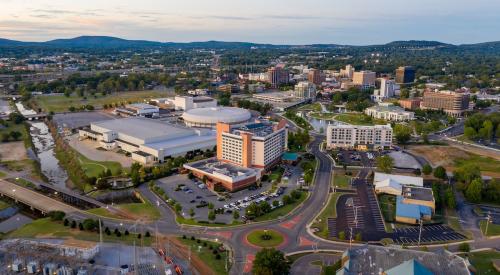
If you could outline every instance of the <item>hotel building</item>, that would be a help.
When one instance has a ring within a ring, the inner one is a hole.
[[[275,124],[265,123],[253,123],[238,127],[232,128],[230,124],[224,123],[217,123],[216,129],[217,143],[217,153],[216,158],[185,164],[184,167],[189,170],[197,177],[207,179],[206,183],[210,189],[215,189],[218,185],[229,191],[236,191],[247,187],[255,183],[260,177],[262,173],[268,170],[278,163],[287,146],[287,136],[286,121],[282,120],[281,122]]]
[[[358,125],[328,125],[327,130],[327,148],[340,148],[364,150],[371,149],[380,149],[387,148],[392,146],[392,139],[393,135],[391,126],[389,125],[362,126]]]

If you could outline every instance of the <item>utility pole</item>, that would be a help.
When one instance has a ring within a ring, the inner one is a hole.
[[[350,238],[349,245],[351,249],[352,247],[352,233],[353,231],[351,226],[350,228]]]
[[[423,223],[422,217],[420,217],[419,224],[420,224],[419,228],[419,232],[418,245],[420,248],[421,236],[421,235]]]

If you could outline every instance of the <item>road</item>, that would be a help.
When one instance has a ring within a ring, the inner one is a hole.
[[[308,146],[308,150],[315,155],[318,161],[317,172],[309,192],[309,198],[295,211],[284,218],[264,222],[247,224],[240,226],[221,228],[187,226],[176,224],[175,215],[171,209],[151,192],[145,184],[139,187],[140,192],[151,201],[158,204],[162,215],[161,219],[155,222],[135,221],[130,221],[102,218],[103,225],[112,228],[126,228],[132,232],[140,227],[151,232],[157,228],[159,233],[167,235],[183,235],[214,239],[222,242],[233,249],[233,256],[234,262],[230,271],[231,274],[243,274],[251,272],[252,262],[259,249],[246,242],[246,235],[256,229],[271,229],[280,232],[285,236],[285,241],[277,248],[286,253],[301,251],[328,250],[343,251],[349,247],[349,243],[335,242],[322,239],[311,234],[307,231],[307,226],[324,206],[331,191],[332,163],[330,158],[320,150],[320,144],[324,141],[324,136],[318,135],[313,135],[313,140]],[[480,239],[471,246],[475,248],[492,247],[500,248],[500,239],[490,240]],[[77,212],[70,215],[72,218],[79,219],[90,217],[95,218],[95,216],[88,215],[83,212]],[[448,250],[457,251],[457,244],[448,244]]]

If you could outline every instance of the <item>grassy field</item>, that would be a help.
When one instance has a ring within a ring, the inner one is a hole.
[[[493,158],[481,156],[469,153],[469,157],[467,158],[458,158],[454,160],[455,166],[460,167],[460,166],[472,164],[473,165],[477,165],[480,169],[482,171],[498,172],[500,168],[500,161],[493,159]]]
[[[79,161],[87,177],[96,177],[96,178],[104,171],[108,169],[110,170],[113,175],[115,175],[122,171],[122,167],[120,163],[112,161],[95,161],[87,158],[81,154],[79,154]]]
[[[85,212],[87,212],[96,215],[111,218],[119,219],[123,219],[124,217],[115,214],[104,208],[93,208],[95,209],[90,209]]]
[[[500,273],[500,272],[496,271],[494,267],[493,268],[492,260],[495,259],[500,259],[500,252],[490,251],[482,251],[480,252],[468,253],[467,255],[472,265],[476,268],[477,272],[477,273],[474,274],[484,274],[499,275]]]
[[[225,265],[227,256],[226,252],[220,254],[222,259],[216,259],[213,251],[208,248],[211,246],[214,248],[218,247],[222,244],[216,242],[201,240],[201,243],[197,243],[197,241],[188,239],[178,238],[185,245],[191,247],[191,251],[197,255],[200,259],[202,261],[207,265],[217,274],[229,274],[225,269]],[[207,246],[204,246],[203,243],[207,243]],[[227,267],[230,268],[230,266]]]
[[[395,220],[396,206],[396,197],[391,195],[384,194],[379,196],[378,195],[378,199],[383,217],[386,222],[394,222]]]
[[[319,119],[330,120],[334,118],[336,114],[332,113],[324,113],[318,112],[314,112],[310,114],[309,115],[309,116],[314,118]]]
[[[488,229],[487,236],[496,236],[500,235],[500,225],[496,225],[496,224],[491,223],[488,225]],[[486,220],[481,220],[480,223],[480,228],[482,233],[484,234],[486,229]]]
[[[334,172],[333,184],[338,187],[343,188],[349,188],[350,186],[350,182],[351,176],[341,174],[337,172],[335,174]]]
[[[309,104],[299,107],[298,110],[302,110],[303,111],[308,110],[317,112],[321,112],[321,104],[317,102],[315,103]]]
[[[87,105],[91,105],[95,107],[100,107],[106,104],[118,104],[122,103],[126,104],[129,102],[144,102],[144,100],[157,97],[166,97],[172,95],[165,91],[135,91],[133,92],[119,92],[111,95],[101,96],[96,93],[97,97],[88,96],[87,99],[74,95],[67,97],[63,95],[56,95],[52,96],[48,95],[42,96],[36,96],[33,100],[35,104],[45,112],[66,112],[70,106],[77,107]]]
[[[336,116],[335,115],[335,120],[355,125],[369,125],[382,124],[386,124],[386,122],[382,120],[374,119],[362,113],[344,113]]]
[[[327,205],[324,209],[320,214],[316,220],[312,225],[312,227],[318,228],[319,230],[317,234],[318,235],[324,238],[328,238],[328,234],[327,219],[330,218],[335,218],[337,214],[336,211],[336,205],[339,197],[345,193],[337,192],[332,194],[331,194]]]
[[[146,200],[145,201],[144,203],[135,203],[121,204],[115,205],[116,208],[122,210],[127,213],[128,213],[132,216],[139,218],[141,218],[147,220],[157,220],[161,215],[158,209],[150,202]]]
[[[34,221],[6,235],[6,238],[56,238],[73,239],[98,242],[99,240],[99,235],[97,232],[81,231],[78,229],[73,229],[69,227],[65,227],[62,223],[51,221],[50,218],[42,218]],[[133,244],[134,239],[138,244],[140,241],[135,233],[131,233],[127,236],[123,235],[119,237],[113,234],[110,235],[103,234],[103,242],[119,242],[129,244]],[[142,240],[144,245],[149,246],[151,245],[151,241],[154,237],[144,237]],[[115,229],[109,228],[112,232]]]
[[[284,237],[279,232],[272,230],[255,230],[246,236],[248,242],[254,245],[261,247],[275,247],[279,245],[284,241]],[[262,239],[266,235],[270,236],[269,240]]]
[[[297,200],[296,200],[292,203],[276,209],[271,211],[271,212],[265,214],[254,219],[254,221],[263,221],[276,219],[280,217],[282,217],[288,214],[289,213],[299,205],[307,198],[307,194],[305,192],[301,192],[301,197]]]

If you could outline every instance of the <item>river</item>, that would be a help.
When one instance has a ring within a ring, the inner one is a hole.
[[[30,128],[30,132],[37,156],[40,162],[42,172],[48,179],[50,183],[62,188],[66,188],[66,183],[68,176],[66,172],[59,164],[54,152],[55,144],[54,140],[46,123],[42,122],[29,122],[31,126]],[[35,110],[26,109],[22,103],[16,103],[16,106],[20,113],[24,115],[36,114]]]

